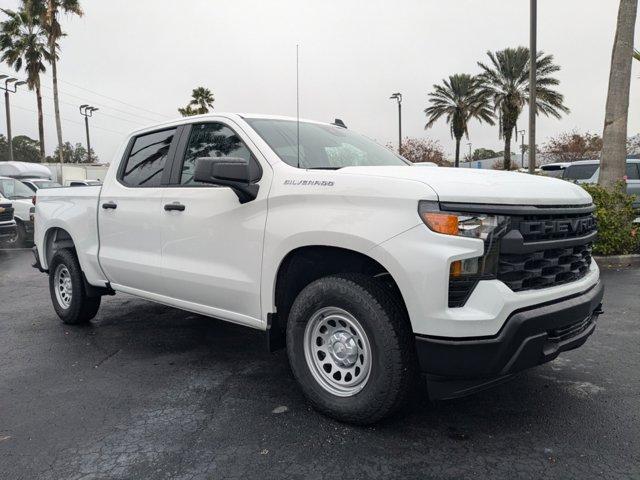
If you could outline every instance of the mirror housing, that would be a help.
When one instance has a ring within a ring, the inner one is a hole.
[[[255,199],[260,186],[254,183],[259,177],[259,172],[252,171],[252,167],[249,161],[245,159],[232,157],[202,157],[196,159],[195,165],[194,180],[199,182],[230,187],[239,198],[241,205]]]

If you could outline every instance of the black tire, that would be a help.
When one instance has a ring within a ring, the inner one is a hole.
[[[359,274],[341,274],[318,279],[304,288],[293,303],[287,322],[287,349],[289,361],[294,375],[306,396],[314,408],[340,421],[357,424],[372,424],[394,413],[406,403],[416,383],[417,362],[412,332],[406,313],[394,293],[376,280]],[[357,319],[368,337],[371,350],[371,368],[368,379],[360,391],[350,396],[338,396],[327,390],[314,376],[305,356],[305,328],[315,312],[326,307],[336,307],[347,312]]]
[[[99,309],[101,301],[101,297],[88,297],[86,294],[81,267],[75,254],[72,250],[66,249],[57,251],[49,264],[49,281],[50,293],[54,309],[62,321],[66,324],[71,324],[75,325],[89,322],[97,313]],[[56,293],[56,273],[59,268],[67,270],[70,281],[71,289],[70,300],[65,306]]]

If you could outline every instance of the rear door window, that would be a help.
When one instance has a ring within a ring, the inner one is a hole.
[[[120,178],[125,185],[132,187],[156,187],[160,186],[170,148],[176,132],[176,128],[170,129],[138,136],[135,140],[131,148]]]
[[[636,163],[627,163],[626,168],[626,174],[627,180],[639,180],[640,178],[640,173],[638,169],[638,164]]]
[[[591,178],[599,167],[599,164],[575,164],[567,167],[564,172],[563,178],[569,180],[586,180]]]

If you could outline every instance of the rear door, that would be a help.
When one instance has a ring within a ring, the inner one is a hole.
[[[102,187],[98,209],[98,218],[100,242],[99,256],[101,267],[114,287],[157,293],[162,289],[163,282],[161,260],[161,232],[164,213],[161,203],[165,187],[170,179],[169,160],[174,154],[182,127],[174,127],[145,133],[131,139],[125,153],[115,178],[105,183]]]
[[[260,279],[264,231],[267,212],[267,195],[272,171],[263,159],[262,166],[258,160],[259,153],[236,124],[228,120],[198,123],[185,126],[174,163],[171,185],[166,189],[163,198],[162,264],[166,281],[163,285],[165,294],[178,301],[177,305],[232,321],[256,326],[260,318]],[[198,183],[193,180],[195,160],[200,157],[233,157],[248,159],[260,173],[258,198],[242,205],[232,188]]]
[[[633,162],[627,161],[626,168],[626,173],[627,193],[631,195],[635,195],[634,206],[636,208],[640,208],[640,162]]]

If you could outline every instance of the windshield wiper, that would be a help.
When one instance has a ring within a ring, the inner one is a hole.
[[[337,170],[343,168],[343,167],[324,166],[318,166],[316,167],[306,167],[307,170]]]

